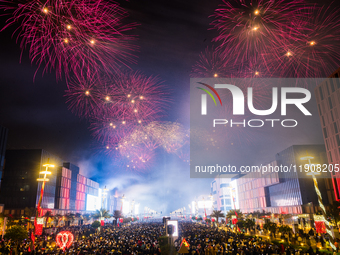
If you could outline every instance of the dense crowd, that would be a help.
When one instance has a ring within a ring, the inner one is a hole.
[[[313,250],[310,246],[308,250],[298,250],[291,247],[285,247],[281,244],[274,244],[268,241],[268,239],[254,236],[247,236],[242,233],[237,233],[228,228],[218,228],[209,226],[205,224],[201,224],[189,222],[181,222],[179,228],[180,238],[173,240],[173,248],[165,243],[160,242],[160,237],[165,235],[165,229],[163,223],[159,222],[155,222],[133,223],[125,226],[118,227],[111,224],[102,227],[100,231],[89,226],[70,227],[56,230],[54,233],[44,233],[42,236],[35,238],[34,248],[29,238],[19,243],[16,243],[10,240],[2,240],[0,243],[0,254],[74,254],[78,255],[87,254],[95,254],[146,255],[175,254],[180,248],[182,238],[185,238],[189,244],[189,254],[218,255],[222,254],[243,255],[259,255],[284,254],[288,255],[319,254],[323,254],[317,250]],[[57,231],[67,230],[73,233],[74,237],[74,241],[70,248],[63,251],[56,246],[55,239]]]

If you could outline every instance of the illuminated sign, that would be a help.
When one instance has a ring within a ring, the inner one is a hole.
[[[173,227],[173,232],[172,237],[178,237],[178,221],[176,220],[167,220],[167,226],[170,225],[174,226]]]

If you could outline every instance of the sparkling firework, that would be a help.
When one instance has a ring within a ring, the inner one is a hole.
[[[117,156],[124,161],[125,167],[129,167],[130,169],[145,170],[150,167],[157,148],[163,148],[168,153],[175,154],[187,161],[188,159],[184,156],[188,154],[189,134],[180,123],[172,122],[164,122],[154,121],[145,126],[141,124],[128,134],[123,137],[117,143],[117,137],[119,136],[108,137],[106,148],[107,153],[113,156]]]
[[[280,59],[280,52],[277,51],[276,43],[286,41],[286,38],[294,39],[299,34],[304,23],[303,21],[311,7],[306,7],[305,1],[299,0],[290,1],[286,0],[234,0],[228,1],[224,0],[222,5],[214,13],[215,21],[211,24],[221,33],[213,40],[221,43],[220,49],[225,55],[230,56],[236,60],[240,68],[251,59],[256,59],[256,63],[266,62],[269,60],[276,59]]]
[[[7,20],[7,24],[3,29],[13,25],[21,25],[15,31],[22,50],[28,48],[31,61],[43,68],[43,72],[56,68],[57,78],[61,78],[64,74],[67,80],[72,71],[77,77],[82,76],[87,78],[92,75],[100,71],[117,70],[128,63],[134,63],[134,58],[131,52],[136,48],[131,42],[136,37],[127,34],[128,31],[135,28],[136,24],[129,24],[125,25],[121,22],[128,15],[126,11],[120,7],[118,3],[108,1],[98,0],[93,1],[87,0],[77,0],[63,1],[55,0],[43,1],[35,0],[18,3],[11,1],[2,0],[0,3],[0,8],[12,16]]]
[[[314,78],[327,77],[335,71],[340,65],[340,13],[337,7],[330,5],[327,7],[319,7],[315,6],[303,22],[304,27],[296,41],[291,40],[284,44],[278,44],[277,49],[281,51],[282,58],[278,67],[278,71],[281,77],[308,78]]]

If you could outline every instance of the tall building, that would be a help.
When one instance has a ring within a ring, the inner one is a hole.
[[[219,175],[212,181],[211,186],[211,193],[213,197],[213,204],[214,210],[221,210],[224,215],[228,211],[232,209],[232,203],[231,188],[230,184],[231,180],[231,178],[227,178],[227,177],[223,175]]]
[[[299,166],[303,167],[307,162],[301,159],[303,156],[314,156],[312,163],[327,164],[326,152],[324,145],[294,145],[276,154],[276,161],[271,163],[266,167],[272,166],[272,169],[280,169],[281,166],[286,168],[287,171],[279,170],[269,173],[263,174],[262,171],[251,173],[237,180],[238,186],[238,191],[239,205],[242,212],[266,211],[267,212],[282,214],[294,214],[311,213],[314,205],[314,210],[317,210],[318,200],[315,190],[313,180],[310,176],[306,175],[305,171],[301,171]],[[324,206],[333,202],[332,187],[330,176],[328,172],[326,172],[317,177],[319,189],[322,195]],[[296,171],[293,166],[297,166]]]
[[[0,190],[0,203],[4,204],[5,208],[5,214],[23,214],[26,207],[31,208],[37,206],[40,195],[42,183],[36,180],[40,177],[39,172],[45,170],[44,164],[49,163],[55,166],[47,169],[52,173],[46,177],[50,180],[45,185],[44,193],[41,205],[43,212],[50,211],[54,214],[80,213],[86,211],[86,195],[89,194],[97,195],[99,184],[87,178],[80,175],[78,167],[69,163],[46,151],[41,149],[34,150],[6,150],[6,162],[3,174],[3,184]]]
[[[328,162],[334,166],[334,170],[338,166],[340,166],[340,98],[340,82],[339,78],[340,74],[340,67],[327,79],[315,88],[315,93],[321,125],[327,153]],[[331,173],[333,186],[336,200],[340,201],[340,171],[332,171]]]

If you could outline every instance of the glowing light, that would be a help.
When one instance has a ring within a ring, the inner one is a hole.
[[[140,120],[138,120],[139,125],[142,121]]]
[[[71,244],[72,245],[74,238],[73,234],[71,232],[67,231],[61,231],[63,232],[59,232],[56,237],[56,242],[59,247],[60,248],[65,251],[65,249],[70,248]]]
[[[134,112],[137,113],[139,111],[136,109],[134,109]]]
[[[122,121],[122,124],[126,124],[126,121]]]
[[[129,98],[132,96],[129,94],[126,96]]]
[[[251,30],[256,31],[260,28],[258,27],[252,27],[254,28]]]
[[[145,98],[142,96],[138,97],[142,100]]]
[[[95,44],[95,40],[92,39],[90,42],[93,46]]]
[[[109,101],[110,99],[109,95],[108,97],[107,95],[105,98],[106,101]]]
[[[113,123],[110,123],[110,126],[113,126]]]
[[[256,70],[255,75],[258,76],[259,74],[258,70],[257,72]]]
[[[91,93],[88,91],[89,90],[85,91],[85,95],[89,95]]]
[[[71,30],[72,26],[71,28],[71,25],[67,25],[67,29],[70,30]]]
[[[135,100],[131,100],[132,105],[134,102],[135,104]]]
[[[49,12],[48,8],[45,7],[45,9],[44,7],[42,11],[47,14]]]
[[[214,77],[218,77],[218,74],[216,73],[215,72]]]
[[[311,41],[310,44],[312,46],[313,46],[317,43],[315,41]]]
[[[66,37],[64,40],[65,43],[68,43],[69,41]]]
[[[106,146],[106,149],[109,149],[109,146]]]
[[[259,14],[259,10],[255,10],[254,14],[257,15]]]
[[[286,54],[287,58],[288,57],[292,56],[292,54],[289,50]]]

